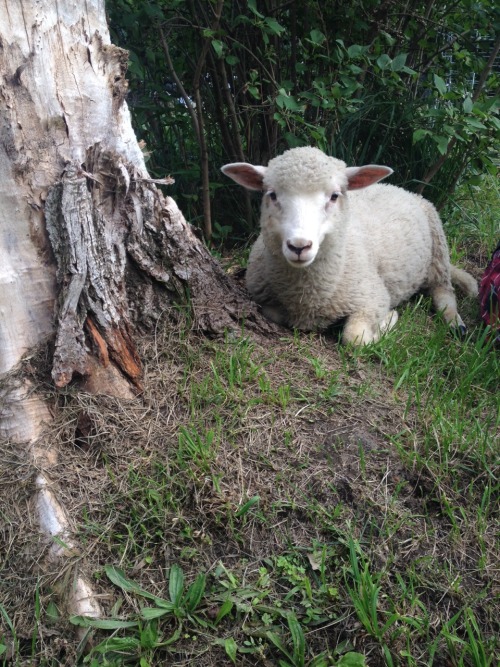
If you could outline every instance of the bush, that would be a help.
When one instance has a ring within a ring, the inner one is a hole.
[[[288,147],[313,144],[351,164],[378,162],[394,167],[399,184],[422,192],[440,206],[461,178],[477,183],[483,171],[495,172],[499,128],[498,68],[494,61],[500,46],[496,2],[411,3],[411,7],[391,0],[340,0],[332,4],[313,0],[302,2],[195,0],[109,0],[108,7],[114,41],[130,50],[130,103],[138,136],[145,140],[151,152],[149,167],[155,177],[170,173],[177,179],[172,193],[192,223],[199,224],[209,238],[213,227],[233,229],[232,238],[249,233],[252,217],[252,200],[229,187],[221,188],[220,165],[230,161],[248,161],[260,165]]]

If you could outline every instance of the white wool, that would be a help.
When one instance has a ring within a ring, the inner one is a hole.
[[[292,189],[303,188],[310,191],[328,188],[333,174],[341,176],[343,189],[347,184],[347,179],[344,175],[346,166],[345,162],[328,156],[318,149],[311,147],[300,147],[286,152],[282,155],[273,159],[269,163],[264,179],[264,186],[273,185],[271,186],[285,191]]]
[[[359,344],[375,341],[396,323],[397,314],[393,309],[418,291],[425,290],[431,294],[435,306],[452,326],[465,328],[457,311],[451,278],[470,294],[478,292],[474,278],[450,265],[449,254],[439,215],[433,205],[422,197],[394,186],[374,183],[392,172],[389,168],[374,165],[358,168],[347,168],[344,162],[330,157],[311,146],[290,150],[270,161],[268,168],[240,163],[225,166],[222,171],[244,186],[264,191],[261,213],[261,234],[252,248],[247,269],[247,286],[251,295],[262,307],[267,316],[284,325],[306,330],[323,328],[345,317],[344,341]]]

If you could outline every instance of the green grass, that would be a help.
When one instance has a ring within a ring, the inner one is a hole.
[[[500,239],[500,220],[498,215],[500,196],[500,186],[498,180],[495,176],[485,175],[478,186],[462,186],[457,189],[444,212],[445,229],[448,237],[452,252],[452,261],[464,255],[467,247],[470,254],[471,246],[483,256],[493,251]]]
[[[140,666],[179,665],[277,665],[283,667],[355,667],[383,665],[481,667],[498,664],[499,455],[499,358],[478,322],[477,304],[470,300],[459,303],[470,331],[465,341],[454,338],[423,297],[401,308],[399,325],[376,344],[364,348],[340,347],[335,334],[324,336],[292,334],[264,345],[243,336],[217,341],[201,339],[186,330],[157,332],[155,339],[144,338],[142,354],[146,364],[146,391],[139,401],[129,402],[71,392],[60,395],[54,423],[44,437],[58,444],[69,491],[65,500],[75,521],[81,550],[74,562],[84,561],[95,586],[102,592],[105,619],[68,618],[59,600],[61,573],[43,572],[33,592],[9,589],[0,607],[0,659],[18,666],[37,659],[39,665]],[[5,572],[18,572],[18,558],[12,545],[4,555]],[[83,414],[91,426],[86,435],[77,430]],[[84,634],[79,643],[69,639],[76,626]],[[488,231],[480,230],[475,240],[489,242]],[[71,564],[63,576],[71,581]],[[457,256],[465,257],[457,240]]]

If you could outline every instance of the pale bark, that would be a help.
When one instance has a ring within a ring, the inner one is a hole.
[[[2,116],[0,151],[0,335],[2,386],[1,435],[25,443],[26,450],[39,470],[36,480],[38,495],[36,503],[41,529],[49,536],[62,538],[71,551],[70,524],[52,489],[53,484],[48,475],[51,452],[37,452],[36,443],[43,422],[50,419],[48,407],[24,382],[13,379],[12,370],[29,348],[45,340],[54,330],[54,305],[56,297],[55,265],[45,227],[43,204],[48,192],[59,179],[66,162],[83,162],[88,146],[98,142],[122,153],[142,167],[142,158],[133,134],[126,109],[121,104],[126,88],[124,80],[125,55],[117,58],[106,31],[103,2],[85,2],[86,11],[83,17],[76,3],[16,2],[6,0],[0,6],[0,101]],[[77,572],[70,604],[74,613],[98,614],[100,610],[88,582]],[[65,550],[51,552],[52,557],[62,556]],[[115,97],[109,95],[111,85]]]
[[[44,423],[51,420],[50,409],[18,371],[21,359],[29,349],[55,337],[52,377],[56,386],[62,387],[77,378],[87,391],[131,398],[141,389],[142,373],[134,342],[134,323],[151,324],[189,287],[194,327],[219,334],[226,328],[239,327],[243,317],[246,330],[266,333],[274,330],[219,267],[193,233],[172,199],[164,197],[148,177],[126,104],[126,52],[110,44],[102,0],[77,3],[70,0],[2,0],[0,8],[0,435],[23,446],[37,472],[37,506],[39,525],[47,536],[60,538],[68,548],[53,547],[48,557],[59,560],[74,551],[71,520],[57,498],[57,482],[50,474],[56,467],[57,451],[43,449],[36,443]],[[89,583],[78,572],[68,602],[73,613],[95,615],[101,613]]]

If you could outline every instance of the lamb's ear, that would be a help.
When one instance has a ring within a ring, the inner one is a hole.
[[[231,163],[222,167],[221,170],[225,175],[231,178],[239,184],[251,190],[263,190],[263,178],[268,168],[261,166],[255,166],[248,163]]]
[[[389,167],[378,165],[366,165],[359,167],[348,167],[346,170],[348,181],[348,190],[361,189],[369,186],[392,174],[393,170]]]

